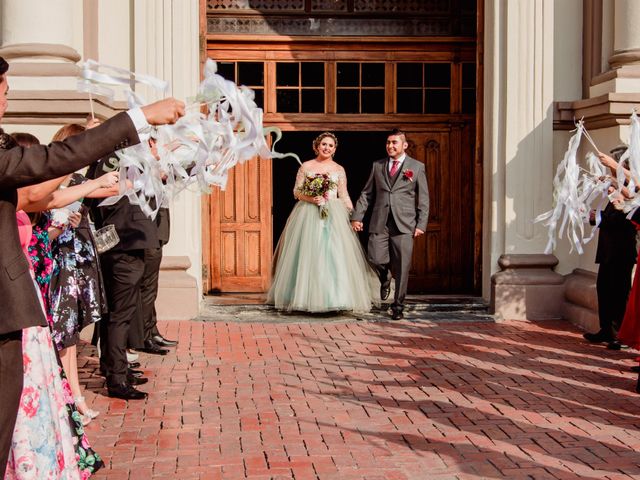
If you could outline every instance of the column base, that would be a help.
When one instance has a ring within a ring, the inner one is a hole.
[[[190,320],[196,317],[199,313],[200,301],[196,279],[187,273],[191,263],[188,256],[167,256],[162,259],[160,271],[158,297],[156,301],[157,316],[159,320]]]
[[[565,298],[562,309],[563,317],[572,323],[589,332],[597,332],[599,328],[598,303],[597,299],[596,282],[597,274],[583,269],[576,269],[570,274],[565,276]]]
[[[554,255],[536,254],[505,254],[500,257],[498,263],[502,270],[494,274],[491,279],[491,312],[500,320],[549,320],[562,318],[562,306],[564,302],[564,277],[552,270],[558,263],[558,259]]]

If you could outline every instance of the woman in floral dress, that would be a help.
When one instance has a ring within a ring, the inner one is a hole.
[[[88,217],[88,209],[84,205],[76,204],[76,208],[67,207],[53,211],[52,227],[65,227],[73,215],[78,215],[78,223],[71,228],[65,228],[52,243],[53,261],[53,269],[49,294],[51,302],[53,340],[59,351],[65,369],[67,373],[78,410],[85,416],[87,422],[99,414],[88,407],[82,393],[77,372],[77,345],[81,330],[87,326],[99,321],[107,309],[99,261]],[[113,178],[117,178],[116,171],[96,179],[88,180],[83,175],[76,173],[70,176],[68,183],[61,191],[83,188],[87,190],[85,197],[102,198],[119,193],[117,184],[111,188],[107,187]],[[85,130],[81,125],[69,124],[61,128],[53,137],[53,141],[62,141]]]
[[[49,328],[28,329],[23,332],[24,384],[19,415],[12,442],[12,452],[5,478],[9,479],[58,478],[87,478],[104,464],[91,448],[84,432],[82,417],[76,408],[69,384],[51,339],[51,318],[48,297],[48,287],[53,266],[49,234],[52,215],[47,211],[33,213],[30,221],[24,212],[18,211],[17,216],[21,242],[32,267],[32,273],[42,295],[42,305],[49,324]],[[18,207],[35,210],[39,203],[54,206],[68,201],[73,192],[51,198],[51,191],[58,187],[54,180],[34,186],[20,189],[18,193]],[[0,149],[16,146],[5,133]]]
[[[39,479],[85,479],[103,465],[99,456],[92,451],[84,433],[79,413],[75,410],[70,390],[63,373],[51,339],[50,329],[46,327],[31,327],[23,330],[23,367],[24,371],[23,388],[19,410],[14,430],[10,455],[4,480]],[[21,243],[28,258],[27,248],[32,236],[31,221],[24,211],[18,211],[16,215]]]

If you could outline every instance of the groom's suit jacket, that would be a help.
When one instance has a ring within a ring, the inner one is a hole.
[[[424,164],[410,157],[406,156],[399,171],[393,179],[388,172],[388,158],[381,159],[374,162],[370,175],[355,206],[351,219],[355,221],[362,221],[368,208],[373,204],[371,220],[369,226],[369,233],[384,233],[388,218],[391,214],[400,233],[413,234],[415,228],[426,231],[429,209],[429,196]]]
[[[47,324],[36,292],[36,288],[29,272],[29,265],[20,245],[16,219],[17,188],[35,184],[71,173],[92,163],[115,149],[139,143],[139,139],[135,126],[127,113],[120,113],[100,126],[68,139],[63,142],[55,142],[47,146],[37,145],[27,149],[18,147],[8,150],[0,150],[0,297],[2,304],[0,315],[0,335],[20,330],[32,326]]]

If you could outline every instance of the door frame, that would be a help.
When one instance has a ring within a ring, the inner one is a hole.
[[[251,44],[259,42],[270,49],[270,59],[288,58],[297,61],[313,58],[308,55],[314,50],[326,49],[337,44],[358,44],[367,43],[373,51],[378,51],[380,60],[384,60],[384,50],[392,42],[403,51],[419,44],[458,44],[468,40],[452,37],[391,38],[379,37],[304,37],[213,35],[207,34],[206,0],[200,0],[200,50],[202,79],[208,50],[229,49],[228,60],[237,60],[240,56],[243,60],[264,59],[264,55],[252,57]],[[474,152],[473,215],[474,221],[473,264],[473,290],[478,296],[482,294],[483,271],[482,266],[484,194],[483,122],[484,118],[484,34],[485,0],[477,0],[475,51],[476,77],[475,146]],[[420,131],[443,121],[426,119],[419,115],[370,115],[364,122],[361,115],[335,114],[300,115],[294,114],[275,114],[265,113],[264,122],[270,126],[278,126],[283,132],[301,130],[343,130],[346,125],[355,130],[371,131],[394,127],[400,124],[405,128]],[[214,276],[220,272],[214,272],[212,253],[212,194],[202,196],[201,203],[202,247],[202,272],[203,290],[205,294],[214,291],[221,281]],[[437,58],[437,53],[431,51],[429,55],[416,55],[416,62]],[[248,49],[241,49],[244,43]]]

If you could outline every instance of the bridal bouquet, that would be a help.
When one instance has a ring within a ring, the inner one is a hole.
[[[319,173],[314,175],[307,175],[303,183],[299,188],[299,192],[303,195],[313,197],[322,196],[325,200],[324,204],[319,205],[321,219],[327,219],[329,212],[325,202],[328,198],[328,192],[332,189],[336,187],[336,182],[333,181],[328,174],[321,174]]]

